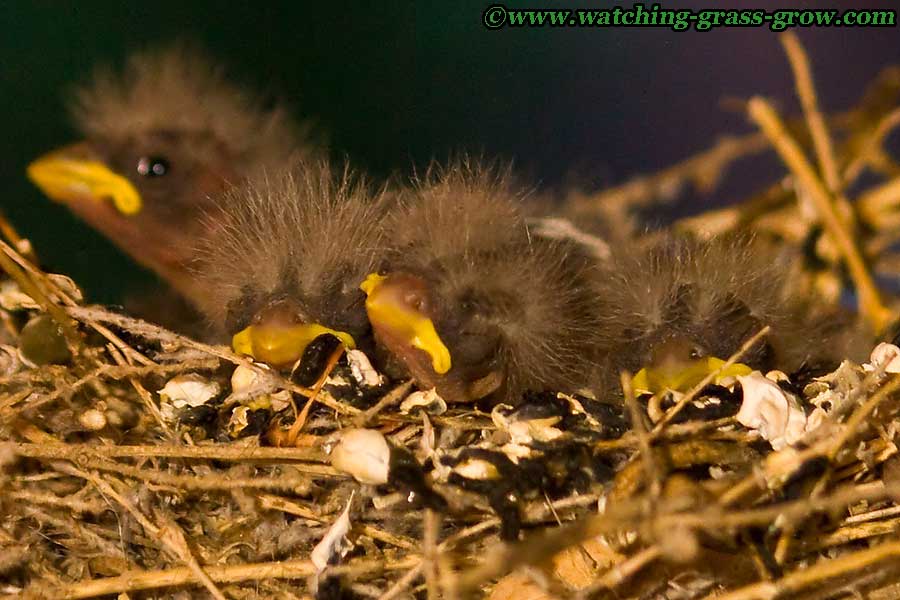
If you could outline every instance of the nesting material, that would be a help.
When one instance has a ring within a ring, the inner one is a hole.
[[[401,403],[400,407],[401,413],[410,413],[416,411],[423,411],[429,414],[438,415],[445,413],[447,410],[447,403],[437,394],[436,390],[434,388],[424,391],[418,391],[411,394]]]
[[[882,342],[875,347],[872,352],[870,358],[870,362],[864,365],[865,370],[874,371],[882,371],[885,373],[900,373],[900,348],[893,344]]]
[[[379,590],[418,585],[430,514],[440,516],[435,564],[463,590],[478,589],[499,598],[511,591],[614,589],[621,598],[639,598],[669,585],[653,574],[661,563],[678,575],[685,598],[701,598],[716,589],[741,590],[759,577],[747,552],[774,552],[783,537],[785,569],[817,567],[878,548],[896,509],[889,468],[897,453],[890,436],[900,430],[889,394],[900,385],[887,368],[897,351],[880,345],[864,366],[848,360],[834,371],[817,376],[754,373],[713,383],[691,399],[680,393],[637,396],[655,438],[649,471],[638,433],[630,430],[619,399],[550,393],[527,395],[518,406],[497,405],[488,413],[468,405],[448,404],[430,390],[408,393],[354,355],[341,357],[304,413],[301,429],[288,448],[277,444],[308,400],[298,386],[273,370],[137,320],[73,303],[70,310],[81,332],[97,326],[120,346],[83,337],[66,365],[9,363],[0,415],[3,437],[2,483],[8,503],[1,550],[28,558],[2,564],[8,593],[63,597],[84,594],[196,594],[202,586],[228,597],[267,598],[304,589],[321,596],[362,587]],[[823,461],[833,455],[835,466],[816,504],[804,499],[825,476]],[[22,305],[8,316],[22,324],[46,313]],[[659,425],[679,402],[687,405],[669,424]],[[881,570],[870,586],[892,581],[889,570]],[[767,531],[760,544],[745,536],[761,527]],[[121,340],[140,340],[139,350]],[[851,421],[866,425],[850,432]]]
[[[331,453],[331,464],[340,471],[348,474],[361,483],[376,485],[388,483],[390,464],[390,447],[383,434],[377,431],[366,429],[350,429],[340,432],[339,440]]]
[[[354,349],[347,350],[347,358],[353,378],[361,385],[367,387],[376,387],[384,384],[385,380],[373,367],[367,356],[361,351]]]
[[[76,288],[35,268],[10,246],[1,244],[0,261],[9,278],[0,284],[0,592],[4,598],[180,598],[419,597],[561,598],[574,596],[636,600],[757,600],[779,598],[897,598],[900,518],[900,378],[897,346],[882,343],[825,370],[721,374],[725,363],[708,365],[709,385],[674,392],[621,377],[625,387],[608,395],[528,393],[507,405],[441,404],[425,390],[411,395],[409,385],[381,375],[363,353],[348,352],[325,374],[325,364],[304,364],[294,372],[315,375],[316,388],[236,356],[225,346],[207,345],[100,307],[85,306]],[[711,223],[724,231],[741,223],[790,250],[820,249],[824,257],[847,257],[847,246],[863,245],[882,274],[891,270],[887,240],[896,239],[896,180],[888,178],[855,200],[865,225],[840,243],[810,239],[813,217],[797,220],[797,192],[821,172],[847,191],[864,170],[896,176],[900,168],[880,144],[898,120],[889,116],[900,100],[896,70],[880,79],[854,113],[833,121],[842,138],[839,161],[823,161],[820,143],[804,149],[822,168],[804,170],[792,155],[789,182],[743,204],[677,224],[677,228],[704,232]],[[674,198],[688,181],[709,190],[734,158],[765,149],[771,140],[759,133],[752,139],[731,139],[674,168],[577,203],[582,209],[601,204],[624,232],[634,219],[631,209]],[[815,273],[798,272],[797,278],[819,292],[839,282],[840,260]],[[22,344],[43,341],[67,350],[48,362],[23,360]],[[878,294],[862,299],[870,323],[895,300]],[[54,326],[37,329],[23,341],[24,325],[37,319]],[[719,358],[741,365],[740,355]],[[788,128],[767,130],[790,137]]]
[[[218,383],[209,380],[197,374],[183,374],[170,379],[158,393],[160,398],[160,413],[167,422],[174,422],[188,409],[201,407],[215,398],[220,392],[220,387]]]
[[[310,559],[320,574],[328,565],[338,562],[352,548],[352,544],[347,538],[351,528],[350,513],[353,497],[352,493],[346,507],[335,522],[331,526],[324,537],[313,549]]]
[[[741,407],[735,418],[740,423],[748,428],[758,430],[762,438],[770,442],[775,451],[794,444],[801,439],[806,430],[807,418],[799,402],[795,396],[779,387],[776,382],[755,370],[752,374],[737,377],[742,390],[743,399]]]

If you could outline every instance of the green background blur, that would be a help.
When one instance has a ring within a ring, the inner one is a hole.
[[[762,93],[776,98],[784,109],[795,108],[789,71],[775,35],[765,29],[721,29],[706,33],[676,33],[664,29],[550,30],[484,30],[480,15],[490,2],[418,2],[342,3],[181,1],[156,0],[148,2],[4,2],[0,10],[0,172],[0,206],[24,236],[30,237],[47,268],[73,276],[96,302],[119,302],[121,293],[150,280],[102,238],[32,188],[23,175],[29,160],[74,138],[62,107],[65,88],[86,78],[97,63],[119,63],[131,50],[178,39],[197,41],[225,63],[233,79],[290,101],[298,116],[311,119],[327,134],[332,150],[379,177],[463,150],[511,159],[538,185],[554,186],[573,179],[592,189],[613,184],[635,174],[661,168],[711,144],[717,136],[749,129],[742,114],[722,109],[722,99]],[[900,28],[886,29],[827,29],[797,31],[813,57],[817,82],[827,109],[846,108],[883,65],[900,62]],[[765,160],[739,169],[715,198],[692,198],[678,210],[689,212],[754,190],[763,175],[774,174],[778,165]],[[608,2],[535,2],[505,2],[509,6],[610,7]],[[710,7],[711,3],[669,2],[664,8]],[[741,7],[779,7],[779,2],[741,2]],[[859,3],[829,2],[818,7],[863,6]]]

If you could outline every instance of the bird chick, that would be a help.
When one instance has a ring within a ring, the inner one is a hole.
[[[518,404],[524,391],[574,391],[586,385],[602,336],[600,306],[595,288],[594,261],[574,243],[531,237],[521,206],[523,195],[514,191],[505,172],[461,164],[445,169],[435,169],[412,189],[385,225],[393,242],[382,272],[370,275],[362,286],[367,294],[366,307],[381,359],[390,374],[411,375],[421,387],[434,387],[447,402],[470,402],[484,398]]]
[[[788,270],[770,250],[748,238],[718,238],[706,242],[666,236],[648,249],[625,246],[614,253],[602,292],[608,303],[605,326],[609,334],[621,341],[609,356],[608,384],[615,387],[620,370],[636,373],[635,386],[654,393],[666,387],[685,392],[740,349],[745,342],[768,324],[770,333],[746,352],[732,374],[746,374],[750,369],[796,371],[802,367],[817,368],[840,361],[845,344],[839,342],[847,319],[833,311],[824,311],[793,290]]]
[[[150,268],[186,297],[193,298],[198,291],[189,270],[196,238],[203,235],[203,214],[230,182],[234,184],[265,169],[278,170],[299,154],[308,154],[300,131],[281,108],[266,109],[257,98],[227,81],[219,68],[199,52],[180,46],[132,55],[121,74],[101,69],[89,83],[77,89],[70,110],[75,124],[85,140],[49,153],[29,164],[28,177],[52,199],[60,202],[144,266]]]
[[[388,195],[371,193],[366,183],[346,169],[336,175],[325,162],[305,161],[280,174],[252,180],[246,185],[226,192],[220,206],[205,220],[210,234],[197,249],[198,260],[193,271],[198,283],[209,292],[200,296],[200,308],[216,328],[232,336],[233,349],[276,367],[290,366],[301,358],[307,345],[321,334],[332,334],[348,347],[366,346],[370,331],[364,308],[365,297],[359,286],[364,277],[378,268],[385,243],[381,222]]]

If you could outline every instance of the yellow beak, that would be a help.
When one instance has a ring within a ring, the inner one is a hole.
[[[110,199],[118,211],[127,216],[136,214],[142,209],[142,200],[140,194],[128,179],[114,172],[101,162],[96,160],[71,156],[66,148],[46,155],[32,162],[27,168],[27,175],[47,196],[56,201],[66,203],[88,198],[98,201]]]
[[[656,368],[652,367],[642,369],[632,378],[632,388],[637,393],[647,393],[654,394],[668,390],[680,392],[686,392],[702,381],[707,375],[718,370],[726,361],[714,357],[710,357],[690,362],[677,369]],[[714,382],[719,383],[726,377],[749,375],[753,371],[749,366],[736,362],[716,375]]]
[[[373,273],[360,285],[360,289],[367,294],[366,308],[370,321],[390,330],[407,341],[409,345],[427,353],[431,359],[432,368],[437,373],[442,375],[448,372],[452,365],[450,352],[439,336],[432,321],[421,313],[405,306],[397,299],[395,290],[388,290],[383,284],[386,277]]]
[[[338,338],[344,346],[351,349],[355,347],[355,341],[351,335],[316,324],[304,325],[262,325],[249,326],[233,336],[232,347],[236,353],[243,354],[276,367],[291,365],[301,358],[308,345],[320,335],[330,334]]]

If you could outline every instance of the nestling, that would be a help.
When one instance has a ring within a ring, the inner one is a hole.
[[[684,391],[741,348],[743,343],[768,324],[772,331],[739,360],[748,368],[766,370],[775,368],[789,372],[805,367],[836,366],[846,351],[848,318],[833,310],[817,306],[793,290],[786,266],[771,251],[747,238],[720,238],[705,242],[666,236],[650,248],[621,247],[614,254],[609,274],[603,280],[609,308],[605,327],[620,343],[610,355],[609,381],[615,386],[621,369],[641,375],[641,385],[656,389],[667,386]]]
[[[348,170],[334,172],[326,162],[304,161],[283,172],[259,179],[225,193],[221,205],[204,220],[210,234],[197,249],[198,260],[193,271],[199,286],[209,292],[199,296],[199,306],[215,327],[232,336],[235,350],[277,367],[289,366],[301,358],[306,346],[318,336],[329,332],[351,348],[358,345],[366,349],[370,331],[364,308],[365,297],[359,286],[367,274],[377,269],[384,252],[385,240],[381,222],[389,196],[372,192],[367,184]]]
[[[587,384],[593,364],[605,341],[597,291],[594,259],[575,243],[532,237],[522,215],[523,195],[513,189],[507,173],[462,163],[446,169],[434,168],[407,193],[405,200],[385,224],[393,244],[382,272],[369,276],[363,286],[368,295],[366,306],[380,356],[391,373],[413,376],[421,387],[434,387],[447,402],[470,402],[484,398],[517,404],[526,390],[574,391]]]
[[[197,238],[203,236],[203,221],[199,217],[215,203],[214,199],[229,183],[234,184],[264,170],[278,171],[296,156],[311,153],[300,131],[281,108],[264,108],[259,99],[226,81],[218,67],[199,52],[180,46],[132,55],[121,73],[98,71],[92,81],[77,90],[70,108],[76,126],[85,141],[53,151],[30,164],[27,175],[51,198],[62,203],[140,263],[154,271],[189,300],[199,292],[189,271]]]

